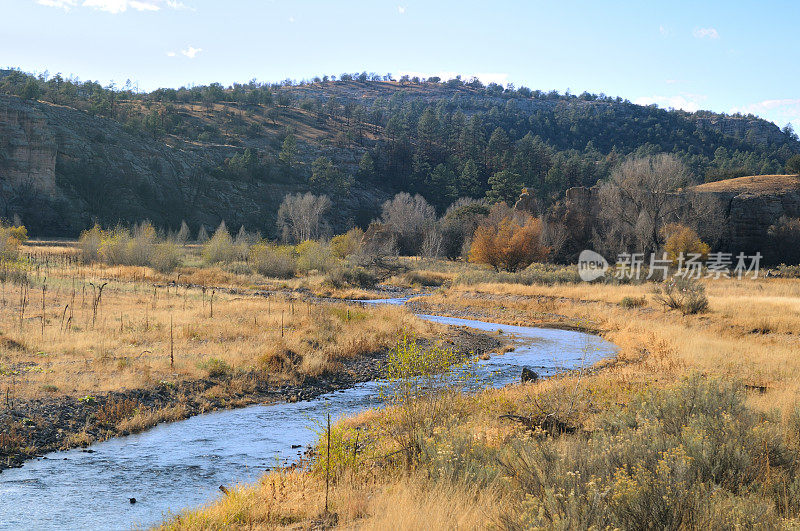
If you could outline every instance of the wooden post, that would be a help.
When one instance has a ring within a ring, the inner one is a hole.
[[[284,312],[282,309],[281,314],[281,337],[284,337]]]
[[[44,278],[42,289],[42,304],[41,327],[41,335],[43,339],[44,335],[45,323],[46,304],[45,300],[46,296],[46,277]]]
[[[170,365],[171,369],[174,368],[174,341],[173,336],[173,317],[174,316],[170,315]]]
[[[215,289],[212,289],[210,300],[210,317],[213,318],[214,314],[213,310],[213,306],[215,291]]]
[[[327,415],[327,436],[326,475],[325,507],[325,513],[328,514],[329,483],[330,473],[330,440],[331,436],[330,419],[330,412]]]

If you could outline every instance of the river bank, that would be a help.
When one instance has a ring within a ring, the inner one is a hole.
[[[379,379],[382,375],[382,364],[388,350],[381,350],[344,361],[339,371],[313,376],[298,375],[299,381],[271,378],[262,371],[252,370],[232,372],[193,380],[183,380],[176,383],[160,382],[152,387],[104,393],[82,397],[53,397],[13,400],[0,413],[0,424],[7,427],[4,432],[6,453],[0,461],[0,470],[20,466],[27,460],[38,457],[47,452],[77,447],[87,447],[95,442],[142,431],[163,422],[174,421],[217,410],[242,407],[250,405],[309,400],[328,392],[350,388],[358,383]],[[466,329],[455,329],[447,332],[440,340],[442,344],[464,355],[473,354],[477,356],[502,347],[502,339]],[[430,339],[420,338],[422,344],[430,343]]]

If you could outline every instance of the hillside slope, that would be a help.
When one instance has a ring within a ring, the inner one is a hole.
[[[400,190],[422,194],[441,211],[459,196],[490,196],[511,201],[525,185],[544,203],[557,199],[571,186],[590,186],[604,178],[621,158],[630,154],[670,152],[682,157],[700,181],[780,171],[788,158],[800,150],[796,135],[755,117],[667,111],[600,95],[563,95],[450,80],[445,83],[354,80],[272,85],[258,84],[162,89],[146,94],[104,88],[95,83],[60,78],[38,79],[16,71],[1,71],[0,76],[0,215],[9,219],[17,214],[35,234],[72,235],[96,221],[106,225],[150,219],[159,226],[175,228],[185,219],[195,230],[202,224],[209,230],[221,221],[274,236],[276,208],[286,193],[305,191],[328,194],[334,201],[330,222],[337,232],[354,223],[364,224],[377,215],[381,202]]]

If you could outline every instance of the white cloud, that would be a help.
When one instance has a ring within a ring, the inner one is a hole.
[[[288,19],[288,20],[290,23],[294,23],[295,22],[295,18],[292,16],[291,15]]]
[[[734,107],[731,111],[732,113],[741,112],[745,114],[750,113],[757,114],[755,113],[779,109],[785,109],[796,114],[796,116],[800,116],[800,99],[771,99],[739,107]]]
[[[397,10],[398,8],[398,13],[402,15],[405,14],[406,10],[406,6],[402,6],[398,5]]]
[[[190,45],[187,49],[181,50],[181,54],[191,59],[193,59],[198,53],[202,52],[202,48],[195,48],[191,46]]]
[[[177,54],[173,51],[169,51],[165,54],[169,57],[176,57]]]
[[[696,28],[693,32],[693,36],[698,39],[717,39],[720,37],[718,32],[715,28],[709,27],[711,28]]]
[[[160,7],[154,4],[146,2],[135,1],[131,1],[129,4],[132,8],[141,11],[156,11],[160,10]]]
[[[174,10],[194,10],[179,0],[68,0],[35,0],[38,4],[49,7],[61,8],[67,11],[73,8],[79,6],[109,13],[116,14],[125,12],[130,9],[136,11],[159,11],[164,6]]]
[[[681,109],[690,112],[694,112],[701,109],[701,104],[707,97],[702,95],[684,93],[684,94],[669,96],[651,96],[639,97],[632,102],[639,105],[648,105],[655,104],[663,108]]]
[[[455,78],[456,76],[461,75],[461,79],[466,82],[473,78],[477,78],[485,84],[496,83],[505,86],[509,81],[509,73],[464,73],[452,71],[428,72],[429,73],[406,71],[400,71],[399,76],[407,75],[411,77],[429,78],[434,76],[439,77],[444,81]]]
[[[77,0],[37,0],[37,3],[44,6],[64,9],[66,11],[73,7],[77,6]]]
[[[789,123],[793,125],[796,130],[800,128],[800,98],[786,98],[782,99],[771,99],[731,108],[728,113],[752,114],[771,121],[780,126]]]
[[[728,112],[733,113],[752,114],[774,121],[775,123],[784,122],[788,122],[797,123],[800,119],[800,99],[787,98],[783,99],[774,99],[766,100],[733,108]]]
[[[659,28],[659,33],[663,36],[667,36],[671,33],[669,29],[662,25],[660,25]]]
[[[195,9],[187,5],[180,1],[172,0],[167,0],[166,5],[170,8],[174,10],[186,10],[195,11]]]

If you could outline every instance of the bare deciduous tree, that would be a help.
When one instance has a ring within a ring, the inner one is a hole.
[[[599,193],[601,229],[598,233],[599,247],[606,250],[636,250],[648,253],[657,251],[663,244],[662,226],[678,219],[685,204],[678,196],[678,190],[689,182],[689,174],[686,167],[674,155],[662,154],[656,156],[630,159],[624,162],[614,170],[610,180],[602,186]]]
[[[386,229],[396,235],[399,254],[414,255],[419,254],[427,233],[436,223],[436,210],[419,194],[412,197],[409,193],[402,192],[397,194],[394,198],[385,202],[382,207],[382,215],[381,220]]]
[[[310,193],[301,194],[286,194],[277,212],[278,226],[285,241],[298,243],[306,240],[319,238],[326,235],[328,231],[328,226],[323,216],[330,210],[332,203],[326,195],[316,196]]]

